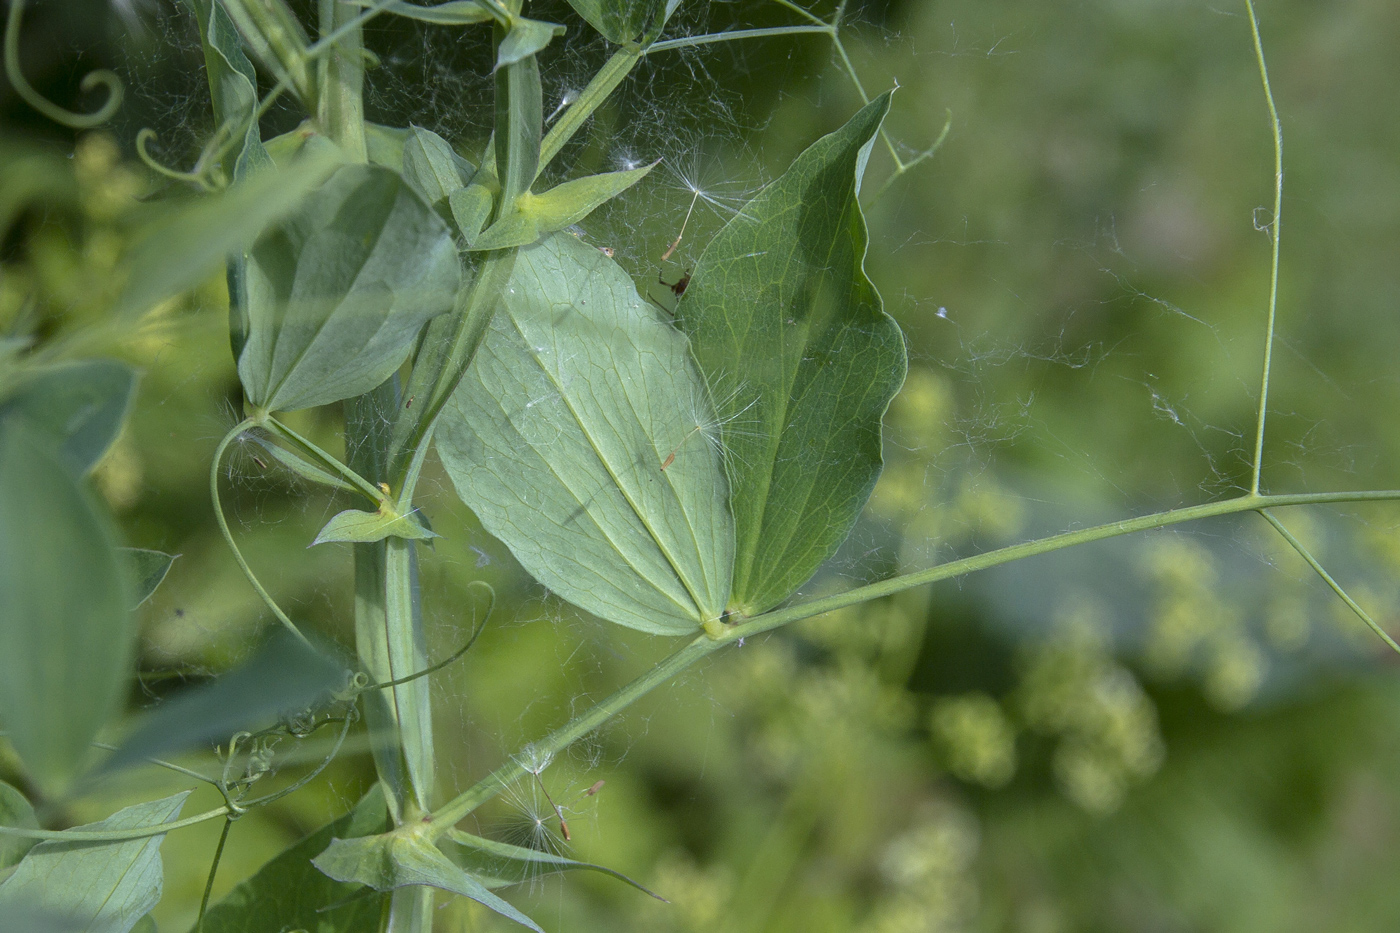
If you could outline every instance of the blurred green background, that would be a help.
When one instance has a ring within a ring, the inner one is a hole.
[[[672,900],[664,905],[601,877],[542,878],[513,897],[550,931],[1209,931],[1378,930],[1400,925],[1400,693],[1391,656],[1256,516],[1088,546],[807,621],[731,651],[643,702],[543,773],[551,796],[571,810],[572,854],[621,869]],[[907,160],[952,126],[940,151],[876,197],[892,166],[878,146],[866,181],[870,273],[910,340],[911,378],[889,413],[886,471],[854,536],[803,594],[828,593],[1034,535],[1230,494],[1248,485],[1268,283],[1274,153],[1243,4],[1142,0],[890,0],[851,6],[844,40],[868,91],[900,85],[887,129]],[[112,128],[75,137],[33,115],[4,86],[0,104],[0,328],[39,318],[41,333],[90,332],[81,353],[117,355],[144,370],[134,419],[96,477],[132,544],[182,554],[144,614],[144,677],[130,698],[133,712],[242,657],[268,620],[219,539],[204,487],[209,455],[240,409],[221,280],[157,311],[136,334],[98,329],[139,197],[179,195],[134,158],[135,131],[154,127],[153,155],[187,167],[212,127],[192,19],[170,0],[32,4],[21,41],[25,72],[52,99],[81,108],[78,79],[101,64],[124,75],[129,99]],[[1400,6],[1385,0],[1262,0],[1258,11],[1287,145],[1281,295],[1264,485],[1271,492],[1396,487],[1400,320]],[[583,225],[661,302],[738,203],[861,102],[825,38],[808,36],[712,46],[650,58],[558,166],[560,174],[664,157],[649,181]],[[446,656],[470,631],[468,581],[487,579],[502,599],[478,647],[435,679],[443,783],[459,788],[668,652],[668,643],[585,618],[528,580],[433,473],[425,508],[442,538],[423,562],[432,653]],[[351,637],[350,550],[306,545],[340,503],[268,466],[255,447],[232,459],[225,503],[259,575],[296,616],[347,645]],[[489,60],[482,36],[381,20],[368,29],[372,119],[429,126],[473,155],[489,129]],[[1400,609],[1400,511],[1377,507],[1292,510],[1282,516],[1383,625]],[[363,740],[320,783],[234,825],[214,897],[294,840],[347,808],[373,777]],[[195,913],[219,827],[208,823],[167,839],[161,930],[186,930]],[[528,844],[559,848],[539,787],[526,782],[479,815],[483,831]],[[776,3],[686,0],[674,26],[679,35],[798,21]],[[585,37],[545,56],[546,112],[584,82],[608,50]],[[152,769],[75,805],[74,821],[186,785]],[[507,929],[467,901],[446,901],[438,916],[442,931]],[[326,446],[338,445],[338,410],[294,419]],[[279,749],[284,780],[321,749],[311,740]],[[583,28],[562,3],[530,3],[536,15]],[[676,255],[661,262],[699,188],[703,192]],[[264,134],[288,130],[300,116],[274,109]]]

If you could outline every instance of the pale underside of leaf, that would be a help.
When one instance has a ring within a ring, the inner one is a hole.
[[[513,906],[488,890],[480,881],[455,864],[426,839],[395,833],[380,836],[348,840],[335,838],[328,848],[313,860],[317,868],[333,879],[364,884],[378,891],[388,891],[412,885],[427,885],[467,897],[537,933],[543,933],[540,927]]]
[[[436,434],[439,452],[461,498],[537,579],[565,598],[602,618],[645,631],[681,635],[720,615],[728,596],[734,532],[720,454],[697,428],[714,421],[704,386],[688,357],[684,338],[639,298],[628,274],[600,252],[569,235],[556,235],[520,253],[500,310],[471,370],[445,409]]]
[[[159,849],[165,835],[108,843],[47,841],[33,847],[0,887],[0,919],[25,909],[59,921],[85,933],[127,933],[159,902],[162,885],[162,870]],[[176,820],[189,790],[163,799],[128,807],[97,823],[74,827],[81,831],[132,829]]]

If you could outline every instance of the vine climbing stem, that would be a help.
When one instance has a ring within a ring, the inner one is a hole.
[[[310,643],[261,583],[244,557],[233,536],[223,511],[219,489],[220,469],[224,455],[231,444],[246,431],[256,426],[256,422],[251,419],[246,419],[233,427],[219,443],[212,459],[209,476],[209,490],[216,522],[237,564],[255,591],[278,620],[303,643],[310,647]]]
[[[1250,491],[1256,495],[1260,492],[1267,411],[1276,320],[1280,259],[1280,225],[1284,177],[1283,168],[1283,140],[1280,120],[1272,91],[1257,18],[1252,0],[1245,0],[1259,73],[1270,116],[1274,151],[1274,194],[1273,211],[1268,228],[1271,244],[1271,269],[1265,341],[1253,457]]]
[[[721,648],[804,619],[981,570],[1072,547],[1134,533],[1159,529],[1204,519],[1255,512],[1269,516],[1266,510],[1293,506],[1400,501],[1400,490],[1374,490],[1370,491],[1277,495],[1247,493],[1233,498],[1106,523],[1017,544],[859,587],[836,595],[781,608],[696,637],[652,669],[530,747],[534,759],[553,756],[596,729],[642,697]],[[431,814],[429,835],[436,837],[529,772],[517,755]]]

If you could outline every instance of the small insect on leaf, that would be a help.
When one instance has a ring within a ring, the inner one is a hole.
[[[678,298],[683,296],[690,283],[692,276],[692,271],[688,270],[674,283],[667,282],[660,276],[658,276],[658,282],[666,287]]]

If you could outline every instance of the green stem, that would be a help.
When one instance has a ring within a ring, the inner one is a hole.
[[[952,118],[952,111],[948,108],[944,126],[931,146],[906,163],[897,166],[895,171],[891,173],[869,203],[873,204],[882,198],[899,178],[937,153],[945,142],[951,130]]]
[[[81,842],[117,842],[163,835],[173,830],[185,828],[217,818],[225,817],[232,812],[228,806],[223,806],[195,816],[154,826],[109,830],[91,830],[87,831],[73,830],[42,830],[0,825],[0,834],[50,841]]]
[[[1127,519],[1005,547],[922,571],[863,586],[841,594],[766,613],[741,624],[730,626],[717,637],[702,635],[605,700],[532,746],[533,758],[556,754],[606,722],[618,712],[719,648],[796,621],[954,577],[1081,544],[1207,518],[1288,506],[1400,500],[1400,490],[1281,495],[1244,495],[1231,499]],[[436,837],[528,771],[514,758],[431,814],[436,825],[430,834]]]
[[[245,419],[228,432],[220,442],[215,452],[209,473],[209,489],[217,524],[238,565],[251,585],[277,619],[302,642],[310,647],[310,643],[262,585],[243,556],[234,539],[222,509],[218,483],[221,463],[225,452],[230,444],[246,430],[256,425],[251,419]]]
[[[1400,646],[1341,586],[1309,551],[1276,517],[1266,510],[1259,510],[1261,514],[1312,568],[1344,603],[1394,651],[1400,654]]]
[[[645,53],[639,50],[622,49],[615,53],[595,75],[576,101],[566,109],[554,123],[542,140],[539,164],[539,173],[543,170],[627,76]]]
[[[643,675],[619,690],[585,713],[532,746],[535,758],[545,758],[556,754],[602,725],[623,709],[719,648],[722,644],[702,634]],[[483,803],[495,796],[502,789],[531,772],[513,757],[476,784],[430,815],[433,826],[428,835],[436,839]]]
[[[424,348],[409,377],[408,394],[421,402],[414,415],[396,410],[392,436],[389,443],[389,462],[396,474],[393,483],[398,492],[399,507],[405,512],[410,509],[418,467],[438,417],[463,377],[481,344],[514,267],[517,249],[506,249],[486,253],[452,317],[429,323]]]
[[[19,32],[26,0],[11,0],[3,40],[3,53],[5,73],[15,93],[31,107],[49,119],[73,129],[83,129],[95,127],[109,120],[119,110],[123,96],[123,87],[117,75],[109,70],[92,71],[81,80],[80,87],[85,93],[99,85],[106,86],[108,95],[102,106],[92,114],[82,114],[69,111],[47,100],[27,81],[20,67]]]
[[[1202,519],[1284,506],[1369,501],[1400,501],[1400,491],[1366,491],[1273,496],[1248,494],[1231,499],[1121,520],[1010,546],[864,586],[833,596],[770,612],[730,628],[720,640],[732,642],[819,614],[1022,559],[1074,546],[1142,531],[1152,530]]]
[[[773,0],[778,4],[798,14],[813,23],[823,26],[827,25],[824,21],[806,9],[789,0]]]
[[[1269,227],[1272,254],[1270,287],[1263,366],[1256,425],[1256,435],[1252,467],[1251,492],[1257,494],[1260,488],[1265,430],[1276,317],[1280,260],[1280,227],[1283,186],[1283,144],[1280,120],[1272,92],[1257,19],[1252,0],[1245,0],[1249,16],[1256,58],[1268,108],[1273,136],[1275,163],[1275,178],[1273,214]]]
[[[385,493],[368,480],[336,458],[270,415],[265,422],[266,427],[308,456],[342,477],[367,496],[377,507],[386,501]]]
[[[649,54],[728,41],[789,35],[814,34],[836,35],[832,26],[824,25],[799,25],[735,30],[718,33],[684,37],[656,42],[645,49],[644,54]]]
[[[357,22],[362,14],[357,8],[339,0],[320,0],[320,14],[323,34],[337,36],[321,68],[323,84],[318,93],[318,121],[326,135],[340,146],[351,160],[361,162],[368,160],[364,129],[363,96],[364,63],[361,30]]]
[[[205,918],[217,871],[233,821],[233,818],[226,818],[214,855],[206,881],[200,905],[196,927],[196,933],[203,933]]]

